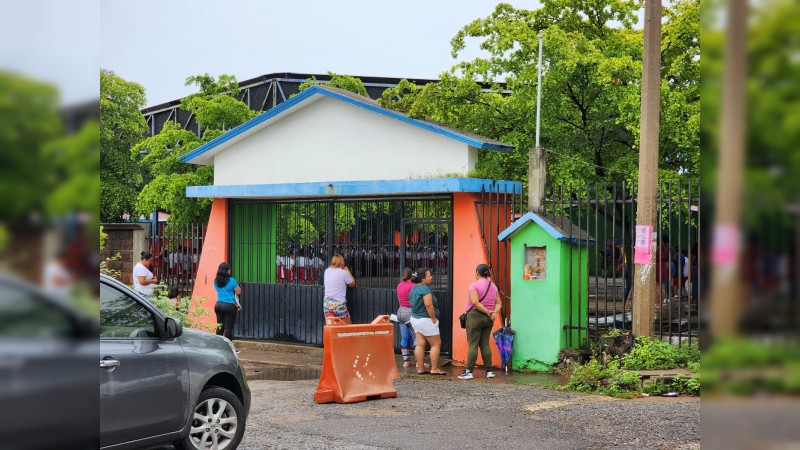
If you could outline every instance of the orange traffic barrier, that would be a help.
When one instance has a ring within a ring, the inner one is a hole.
[[[371,324],[346,324],[339,318],[326,318],[326,325],[324,329],[324,354],[321,377],[314,397],[315,403],[352,403],[378,398],[392,398],[398,396],[392,380],[399,379],[394,352],[394,328],[387,315],[377,316]]]

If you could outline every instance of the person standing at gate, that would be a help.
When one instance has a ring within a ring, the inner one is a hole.
[[[441,340],[439,328],[439,316],[438,301],[429,287],[432,281],[432,275],[429,268],[420,268],[411,274],[411,280],[414,284],[409,294],[409,303],[411,307],[411,323],[416,333],[415,357],[418,374],[445,375],[448,374],[439,368],[439,356],[441,348]],[[426,370],[424,363],[425,347],[430,343],[430,371]]]
[[[468,345],[467,359],[465,371],[457,377],[464,380],[473,379],[473,371],[477,358],[479,347],[487,378],[494,378],[495,374],[492,370],[492,354],[490,338],[492,328],[502,306],[502,302],[497,295],[498,290],[495,284],[489,280],[490,271],[486,264],[479,264],[476,269],[475,275],[476,281],[469,286],[466,309],[467,313],[466,320],[466,330]]]
[[[231,340],[233,339],[233,330],[236,318],[237,312],[239,308],[236,296],[240,295],[241,289],[236,279],[231,276],[231,267],[227,262],[223,262],[219,265],[214,284],[217,295],[217,300],[214,307],[217,323],[216,335],[221,335]]]
[[[158,284],[158,278],[154,276],[154,275],[150,269],[153,264],[154,257],[152,253],[145,251],[141,252],[141,261],[134,266],[132,274],[134,289],[138,292],[146,297],[151,295],[154,288],[153,284]]]
[[[416,345],[415,333],[410,323],[411,317],[411,307],[409,301],[409,294],[414,285],[411,279],[412,270],[409,268],[405,268],[402,275],[402,279],[397,286],[397,294],[399,306],[396,314],[401,334],[401,351],[404,362],[402,367],[410,367],[412,364],[409,353],[409,348],[414,348]]]
[[[323,310],[325,317],[336,317],[341,319],[348,324],[352,323],[346,304],[346,293],[347,287],[355,287],[356,283],[354,278],[348,267],[345,264],[345,260],[343,256],[337,253],[333,255],[330,265],[325,271],[323,276],[324,282],[324,291]]]

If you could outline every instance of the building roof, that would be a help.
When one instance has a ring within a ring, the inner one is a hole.
[[[187,187],[187,197],[204,198],[257,198],[261,199],[316,198],[325,198],[351,196],[378,196],[428,194],[463,192],[473,192],[491,191],[494,184],[494,192],[504,192],[510,195],[520,195],[522,191],[522,182],[469,178],[426,178],[420,179],[358,181],[340,181],[305,183],[286,183],[276,184],[191,186]]]
[[[501,241],[510,238],[524,227],[527,223],[534,222],[540,226],[555,239],[580,244],[594,243],[595,239],[565,216],[558,216],[551,214],[538,214],[533,212],[529,212],[524,215],[515,221],[507,228],[498,235],[498,240]]]
[[[426,130],[461,142],[479,149],[484,149],[502,151],[511,151],[513,146],[488,138],[430,121],[411,118],[405,114],[389,109],[381,107],[379,103],[369,98],[348,91],[326,86],[315,85],[305,90],[283,103],[234,128],[213,140],[195,149],[180,157],[181,161],[194,164],[208,165],[213,164],[213,156],[238,141],[285,115],[323,97],[329,98],[344,102],[364,109]]]

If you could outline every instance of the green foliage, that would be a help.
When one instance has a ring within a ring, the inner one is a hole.
[[[56,170],[48,171],[45,185],[50,192],[45,203],[45,209],[50,216],[64,216],[76,211],[94,212],[98,210],[101,195],[100,176],[100,133],[99,124],[95,121],[88,121],[74,134],[59,138],[43,146],[42,152],[44,156]],[[95,222],[94,226],[99,226],[99,218],[95,212],[92,217]]]
[[[800,6],[798,2],[783,0],[768,0],[754,3],[749,9],[746,35],[747,51],[746,110],[745,139],[746,157],[743,187],[745,194],[742,202],[751,206],[743,209],[744,220],[749,231],[763,227],[765,212],[782,211],[787,204],[795,200],[800,186],[800,160],[797,156],[797,143],[800,136],[800,118],[796,100],[800,87],[796,82],[800,61],[796,56],[800,51],[797,24],[788,17],[798,17]],[[712,194],[716,184],[718,151],[722,135],[720,127],[722,112],[726,106],[723,102],[722,81],[725,74],[724,55],[726,32],[722,29],[714,8],[703,8],[703,54],[701,94],[702,116],[701,128],[703,145],[702,160],[704,185],[711,188]]]
[[[600,362],[596,358],[592,358],[590,361],[582,365],[576,365],[565,388],[571,390],[582,392],[590,392],[596,390],[600,383],[600,381],[606,377],[606,371]]]
[[[662,341],[654,340],[646,336],[640,336],[635,339],[635,344],[632,351],[623,358],[623,368],[630,370],[652,370],[669,369],[684,366],[690,362],[698,362],[700,357],[698,348],[681,348]]]
[[[696,377],[688,377],[679,374],[673,379],[671,384],[674,392],[683,393],[693,395],[699,395],[700,391],[700,379]]]
[[[670,392],[676,392],[680,394],[699,395],[700,393],[701,380],[696,377],[688,377],[679,374],[672,379],[659,378],[652,382],[647,384],[642,388],[642,392],[651,395],[661,395]]]
[[[511,153],[481,152],[476,169],[478,177],[527,180],[528,149],[534,145],[539,31],[544,35],[544,74],[542,90],[542,144],[548,152],[548,179],[568,185],[598,180],[634,181],[637,176],[639,132],[642,31],[633,27],[641,3],[616,0],[585,2],[574,0],[545,0],[538,10],[517,9],[507,4],[498,4],[490,17],[478,19],[462,28],[450,42],[454,59],[475,40],[487,55],[458,63],[440,77],[440,82],[418,87],[405,80],[383,94],[381,102],[384,106],[404,112],[413,117],[429,119],[502,141],[516,147]],[[699,0],[680,0],[664,9],[660,168],[667,172],[697,177],[699,154]],[[494,80],[504,76],[508,90],[504,95]]]
[[[0,252],[4,251],[8,241],[10,234],[8,230],[4,224],[0,222]]]
[[[687,367],[696,375],[700,369],[700,352],[696,346],[686,346],[680,347],[641,336],[636,338],[634,347],[630,353],[620,358],[610,358],[605,367],[594,357],[588,364],[575,366],[570,378],[564,389],[582,392],[594,392],[617,397],[630,398],[640,393],[641,375],[635,370],[645,370],[672,369],[678,367]],[[644,386],[641,391],[650,395],[658,395],[672,391],[699,396],[700,388],[700,378],[678,375],[671,381],[659,379]],[[612,330],[603,337],[616,337],[623,333],[618,330]]]
[[[602,335],[601,334],[601,338],[611,338],[618,337],[623,335],[628,334],[628,332],[624,330],[615,327],[613,328]]]
[[[588,363],[581,365],[575,365],[569,380],[561,389],[582,392],[595,392],[600,394],[623,398],[630,398],[638,394],[641,377],[637,372],[625,372],[620,370],[619,360],[615,359],[610,360],[605,367],[596,358],[592,358]]]
[[[748,339],[740,338],[738,339],[718,339],[703,353],[703,369],[701,377],[706,393],[713,395],[719,393],[730,393],[736,395],[749,395],[759,392],[790,394],[800,394],[800,366],[797,362],[800,358],[800,347],[793,341],[764,342]]]
[[[121,270],[112,269],[109,264],[115,262],[121,259],[121,254],[118,252],[112,256],[106,258],[100,262],[100,273],[119,280],[121,274]]]
[[[672,391],[672,387],[668,382],[664,380],[659,378],[652,382],[647,384],[642,388],[642,392],[646,394],[655,396],[664,394]]]
[[[213,331],[208,325],[197,320],[209,313],[202,305],[204,298],[197,298],[193,299],[189,296],[180,296],[177,301],[170,298],[168,286],[158,283],[155,287],[153,294],[149,297],[149,301],[166,315],[179,320],[184,327],[209,331]]]
[[[101,225],[99,228],[99,245],[100,251],[101,253],[104,249],[106,240],[107,240],[108,236],[108,234],[104,232],[104,227]]]
[[[18,74],[0,70],[0,150],[0,197],[3,201],[0,211],[0,223],[23,222],[28,220],[32,213],[42,214],[46,211],[52,180],[60,168],[48,159],[44,147],[62,134],[62,123],[58,113],[58,94],[53,86],[26,78]]]
[[[246,104],[236,99],[239,92],[238,83],[234,76],[222,74],[217,80],[207,74],[199,76],[191,76],[187,78],[185,86],[198,85],[200,92],[191,95],[181,100],[181,108],[190,112],[194,115],[198,125],[206,132],[224,131],[243,123],[257,115],[255,111],[251,110]],[[218,135],[207,136],[203,134],[204,141],[209,141]]]
[[[170,223],[202,223],[208,220],[212,200],[204,198],[186,198],[186,187],[213,184],[213,166],[202,166],[180,162],[179,157],[222,134],[227,130],[255,117],[256,113],[249,109],[246,104],[234,98],[239,91],[235,78],[229,75],[221,75],[217,80],[207,74],[187,78],[187,85],[197,84],[201,91],[184,98],[181,103],[182,108],[192,112],[203,131],[202,138],[178,125],[168,121],[158,134],[144,140],[130,149],[130,156],[146,168],[146,183],[136,198],[135,212],[148,214],[159,209],[170,211]]]
[[[328,74],[331,78],[331,80],[327,82],[320,82],[313,76],[309,79],[305,80],[298,88],[299,92],[315,85],[324,85],[349,91],[363,96],[368,97],[367,90],[360,79],[347,75],[339,75],[329,71]]]
[[[139,84],[127,81],[110,71],[101,69],[100,74],[100,111],[101,115],[99,132],[100,150],[100,181],[99,185],[100,213],[100,220],[104,222],[121,222],[125,213],[133,213],[135,199],[143,183],[142,170],[136,162],[130,158],[130,149],[146,136],[148,128],[140,109],[144,107],[146,101],[144,88]]]

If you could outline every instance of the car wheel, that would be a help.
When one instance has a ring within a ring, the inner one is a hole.
[[[214,449],[219,450],[231,450],[236,448],[242,439],[245,427],[245,420],[242,403],[233,393],[224,388],[214,387],[202,391],[194,410],[190,431],[188,436],[175,443],[177,449],[194,450]]]

